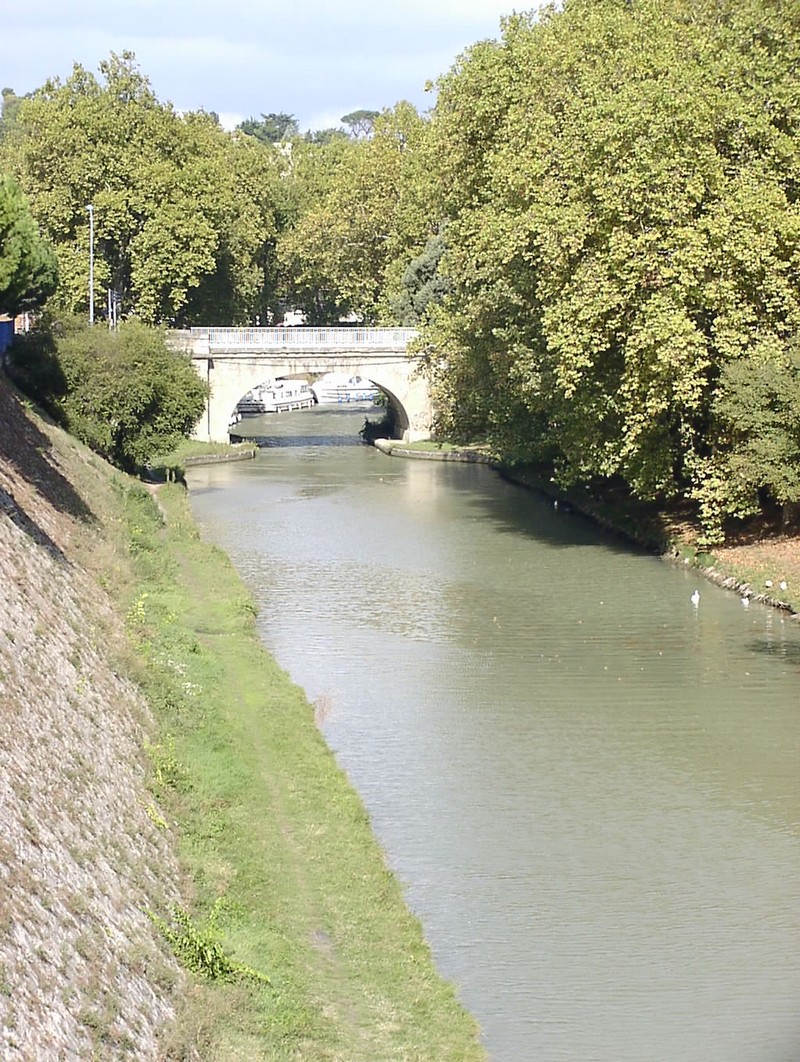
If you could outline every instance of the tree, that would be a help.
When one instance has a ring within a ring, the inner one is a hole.
[[[410,103],[403,102],[378,117],[371,140],[332,142],[314,157],[332,162],[316,185],[316,193],[307,197],[295,225],[284,232],[278,244],[279,258],[294,301],[314,323],[333,323],[351,313],[367,323],[390,317],[389,292],[396,267],[401,274],[409,258],[423,246],[431,232],[430,222],[415,199],[416,153],[424,135],[425,123]]]
[[[40,307],[56,289],[58,278],[56,260],[53,250],[41,237],[26,200],[17,182],[9,176],[0,174],[0,312],[13,317],[24,310]]]
[[[685,490],[699,497],[717,478],[719,455],[711,409],[724,365],[746,354],[755,366],[784,358],[800,323],[800,230],[798,133],[800,92],[800,8],[782,0],[722,0],[688,5],[681,0],[566,0],[561,9],[504,20],[502,41],[480,43],[442,80],[431,127],[438,204],[448,222],[445,267],[455,287],[427,333],[435,382],[451,416],[467,394],[479,395],[484,429],[510,457],[552,460],[560,482],[616,477],[642,498],[663,498]]]
[[[0,107],[0,142],[4,138],[13,125],[21,100],[11,88],[7,87],[2,89],[2,104]]]
[[[229,323],[251,320],[273,302],[271,252],[277,232],[277,217],[270,197],[283,165],[276,153],[247,137],[226,134],[209,114],[177,115],[171,106],[159,103],[129,52],[101,63],[102,83],[77,64],[67,82],[51,81],[20,105],[13,134],[0,144],[0,156],[18,177],[45,235],[56,248],[60,270],[59,305],[68,311],[85,313],[88,287],[89,236],[86,204],[93,204],[95,228],[95,286],[100,310],[108,287],[121,295],[124,312],[148,322],[193,323]]]
[[[336,139],[347,139],[347,133],[340,127],[331,127],[320,130],[310,130],[305,133],[304,139],[311,143],[325,146]]]
[[[417,326],[424,320],[433,305],[441,303],[442,299],[453,289],[449,279],[441,273],[439,268],[445,251],[445,241],[442,234],[438,233],[429,238],[422,252],[410,261],[403,272],[397,293],[392,299],[393,313],[398,323],[407,327]]]
[[[298,135],[299,126],[295,116],[284,113],[261,114],[261,121],[251,117],[241,123],[237,128],[247,135],[252,136],[264,144],[274,144]]]
[[[376,119],[380,116],[380,112],[371,110],[361,109],[349,113],[341,118],[342,123],[349,128],[351,136],[355,139],[369,138],[373,133]]]

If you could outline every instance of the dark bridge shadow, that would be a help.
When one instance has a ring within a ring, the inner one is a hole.
[[[249,442],[253,443],[261,448],[293,448],[316,447],[338,447],[361,446],[366,444],[357,436],[321,435],[273,436],[242,436]]]

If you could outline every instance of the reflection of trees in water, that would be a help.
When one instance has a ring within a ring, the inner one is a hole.
[[[800,643],[793,641],[776,640],[778,636],[768,632],[765,638],[753,641],[747,648],[756,655],[772,657],[780,663],[800,667]]]

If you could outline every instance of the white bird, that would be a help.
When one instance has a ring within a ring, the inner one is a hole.
[[[779,586],[780,590],[785,592],[788,588],[788,583],[784,580],[780,582]]]
[[[741,601],[743,607],[748,608],[750,603],[749,598],[745,597],[747,596],[742,596]]]
[[[771,579],[767,579],[766,581],[765,579],[765,587],[769,589],[773,587],[773,582]]]
[[[699,589],[695,589],[691,596],[691,600],[692,604],[696,607],[699,605],[700,597]]]

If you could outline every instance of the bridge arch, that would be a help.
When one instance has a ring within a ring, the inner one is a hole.
[[[210,398],[194,434],[195,438],[213,441],[228,441],[231,419],[238,401],[249,391],[268,378],[317,376],[329,372],[341,372],[369,379],[387,395],[393,407],[405,441],[431,438],[432,412],[427,383],[418,371],[418,360],[407,352],[408,343],[416,334],[415,330],[350,328],[309,329],[293,328],[195,329],[182,334],[183,345],[189,350],[195,369],[209,384]]]

